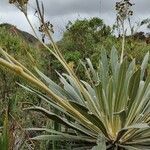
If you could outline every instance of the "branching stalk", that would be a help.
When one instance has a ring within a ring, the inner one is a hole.
[[[124,62],[123,61],[124,54],[125,46],[125,35],[126,35],[125,31],[124,22],[122,20],[122,33],[123,31],[122,38],[122,49],[121,54],[120,63]]]

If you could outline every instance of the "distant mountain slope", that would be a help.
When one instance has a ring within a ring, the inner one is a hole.
[[[19,29],[15,26],[7,23],[2,23],[4,24],[0,24],[0,28],[4,28],[2,27],[6,28],[6,30],[15,35],[20,37],[28,43],[31,44],[37,44],[38,42],[38,40],[32,35],[27,32],[23,31]]]

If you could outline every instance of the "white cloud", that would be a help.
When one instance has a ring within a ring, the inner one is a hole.
[[[43,1],[45,5],[45,9],[47,18],[54,24],[55,28],[55,36],[57,39],[60,35],[68,21],[69,20],[74,20],[78,18],[82,18],[86,17],[87,18],[96,16],[101,18],[104,19],[105,23],[110,25],[115,22],[115,16],[114,7],[116,0],[43,0]],[[27,22],[21,13],[15,7],[11,5],[5,0],[0,0],[0,23],[5,22],[7,22],[15,25],[19,28],[26,31],[31,32],[31,30]],[[149,7],[150,5],[150,0],[141,0],[143,1],[137,0],[131,0],[136,4],[134,7],[134,12],[135,16],[134,17],[134,21],[146,18],[146,17],[150,17]],[[34,12],[30,11],[29,15],[35,27],[36,25],[37,27],[37,22],[33,15]],[[35,1],[33,0],[29,0],[30,4],[28,9],[32,9],[35,8]]]

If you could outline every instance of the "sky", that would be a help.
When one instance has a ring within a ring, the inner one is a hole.
[[[43,0],[43,1],[45,8],[45,14],[47,19],[54,25],[55,35],[54,34],[55,39],[59,39],[64,31],[65,31],[65,27],[69,20],[72,21],[76,20],[77,18],[80,19],[95,17],[99,17],[102,18],[107,25],[112,25],[115,21],[115,13],[114,9],[115,3],[118,0]],[[4,23],[5,22],[10,23],[18,27],[19,29],[32,33],[32,31],[22,13],[20,13],[18,9],[12,5],[11,5],[7,2],[10,0],[0,0],[0,23]],[[130,1],[136,4],[133,7],[134,13],[133,22],[137,22],[143,19],[150,18],[150,0],[132,0]],[[29,0],[30,4],[28,8],[30,10],[29,13],[29,17],[32,22],[33,26],[38,29],[38,22],[34,15],[34,9],[36,8],[35,4],[35,0]]]

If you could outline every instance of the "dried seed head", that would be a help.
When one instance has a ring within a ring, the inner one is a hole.
[[[54,33],[53,25],[48,21],[44,23],[41,23],[41,24],[38,30],[41,34],[42,35],[42,39],[43,43],[45,42],[45,38],[46,38],[48,32],[51,31],[49,32]]]
[[[131,17],[133,15],[133,11],[130,10],[128,13]]]
[[[133,11],[131,11],[131,6],[134,4],[130,3],[130,0],[121,0],[120,2],[116,2],[115,9],[117,13],[117,16],[121,17],[120,18],[120,20],[124,21],[126,18],[133,15]]]
[[[29,0],[9,0],[9,3],[12,4],[19,3],[17,4],[23,5],[27,4]]]
[[[9,0],[9,3],[12,4],[13,4],[18,8],[25,14],[27,14],[27,5],[29,0]]]

